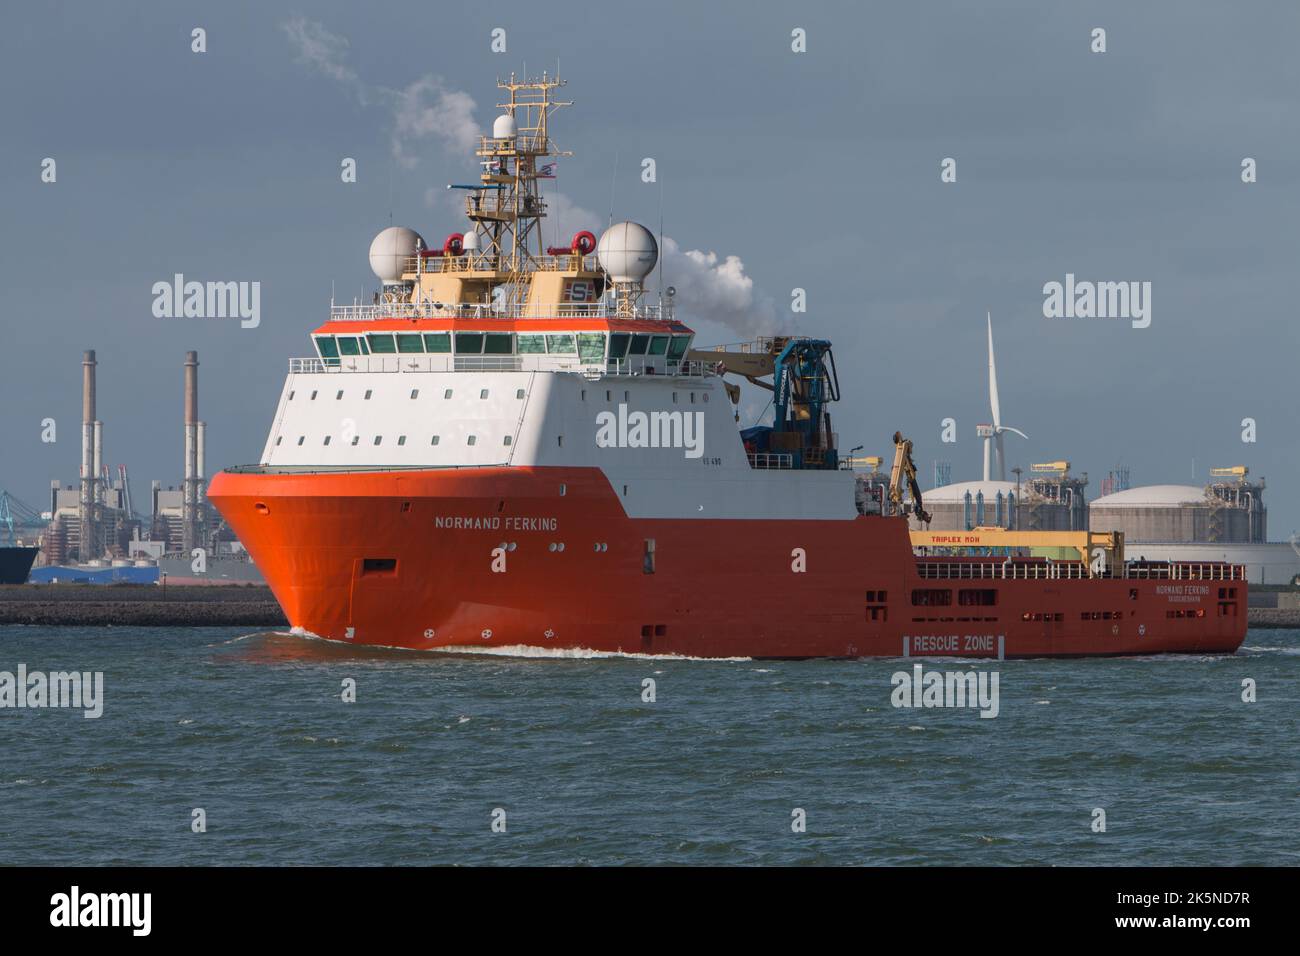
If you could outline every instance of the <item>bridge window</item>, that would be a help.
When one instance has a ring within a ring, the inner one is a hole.
[[[652,337],[648,354],[655,356],[665,355],[668,347],[670,337],[665,335],[662,336],[659,335]]]
[[[577,337],[577,344],[580,361],[584,363],[598,363],[604,361],[605,355],[605,335],[601,333],[579,333]]]
[[[419,333],[404,333],[397,335],[397,347],[399,353],[421,353],[424,351]]]
[[[396,347],[393,334],[371,333],[367,337],[370,350],[373,354],[396,354]]]
[[[675,360],[680,360],[687,350],[692,337],[688,335],[673,336],[668,353],[668,358]]]
[[[572,355],[576,353],[575,340],[573,334],[554,334],[546,336],[549,354],[559,354]]]
[[[505,355],[513,354],[513,335],[506,333],[489,333],[485,335],[484,354]]]
[[[336,339],[339,352],[345,356],[356,356],[361,354],[357,338],[352,336],[340,336]]]
[[[457,354],[482,354],[484,337],[482,333],[455,333],[455,350]]]
[[[326,366],[336,366],[339,364],[338,359],[339,354],[337,345],[333,336],[324,335],[314,337],[319,355]]]
[[[630,335],[626,333],[611,333],[609,337],[609,359],[623,359],[626,355],[630,341]]]
[[[545,345],[545,336],[538,334],[520,334],[517,338],[517,346],[519,354],[544,354],[546,350]]]
[[[424,333],[423,336],[425,351],[429,353],[449,353],[451,349],[450,333]]]
[[[631,340],[628,355],[645,355],[651,338],[649,335],[641,334],[634,334]]]

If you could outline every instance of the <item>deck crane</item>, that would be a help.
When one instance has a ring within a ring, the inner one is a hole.
[[[896,514],[906,514],[902,484],[905,479],[913,501],[912,510],[920,522],[928,526],[932,516],[924,509],[915,466],[912,456],[912,442],[896,431],[893,437],[895,448],[895,455],[891,473],[889,492],[890,501]]]

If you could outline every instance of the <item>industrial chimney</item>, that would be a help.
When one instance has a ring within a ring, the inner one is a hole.
[[[97,549],[98,531],[96,525],[98,494],[97,488],[98,476],[96,457],[96,436],[99,432],[96,420],[96,356],[94,350],[86,350],[83,359],[83,400],[81,478],[79,509],[80,537],[78,557],[83,564],[99,557]]]
[[[187,557],[195,547],[200,546],[200,508],[199,439],[197,373],[199,363],[196,351],[188,351],[186,355],[184,366],[184,445],[185,451],[183,497],[183,548]]]

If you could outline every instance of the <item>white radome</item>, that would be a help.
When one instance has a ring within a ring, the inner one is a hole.
[[[373,272],[384,283],[395,283],[400,281],[407,260],[416,255],[419,249],[426,247],[423,238],[413,230],[406,227],[391,226],[381,231],[372,242],[369,253],[369,261]]]
[[[656,266],[658,255],[658,247],[653,234],[643,226],[635,222],[625,221],[613,225],[603,233],[598,242],[597,253],[600,264],[615,283],[640,283]]]
[[[478,233],[472,225],[463,235],[462,247],[465,252],[470,252],[477,251],[479,247],[479,242]]]
[[[516,137],[517,131],[517,126],[514,117],[510,114],[503,114],[494,119],[493,130],[493,139],[503,139]]]

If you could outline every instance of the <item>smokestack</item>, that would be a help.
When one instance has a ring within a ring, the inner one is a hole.
[[[95,419],[92,430],[93,440],[92,462],[93,470],[96,479],[95,494],[95,503],[100,506],[105,502],[106,494],[103,478],[103,454],[102,450],[103,422]],[[101,517],[97,512],[96,518]]]
[[[199,420],[196,427],[196,499],[199,504],[199,520],[202,520],[203,511],[202,506],[205,496],[205,453],[206,439],[205,435],[206,423]]]
[[[198,405],[197,378],[198,360],[196,351],[188,351],[186,355],[184,366],[184,451],[185,455],[183,493],[183,547],[187,557],[197,544],[198,534]]]
[[[97,557],[95,545],[97,538],[95,519],[96,486],[98,473],[95,466],[96,370],[97,364],[94,350],[86,350],[83,357],[83,400],[81,478],[79,513],[80,532],[79,559],[85,563]]]

